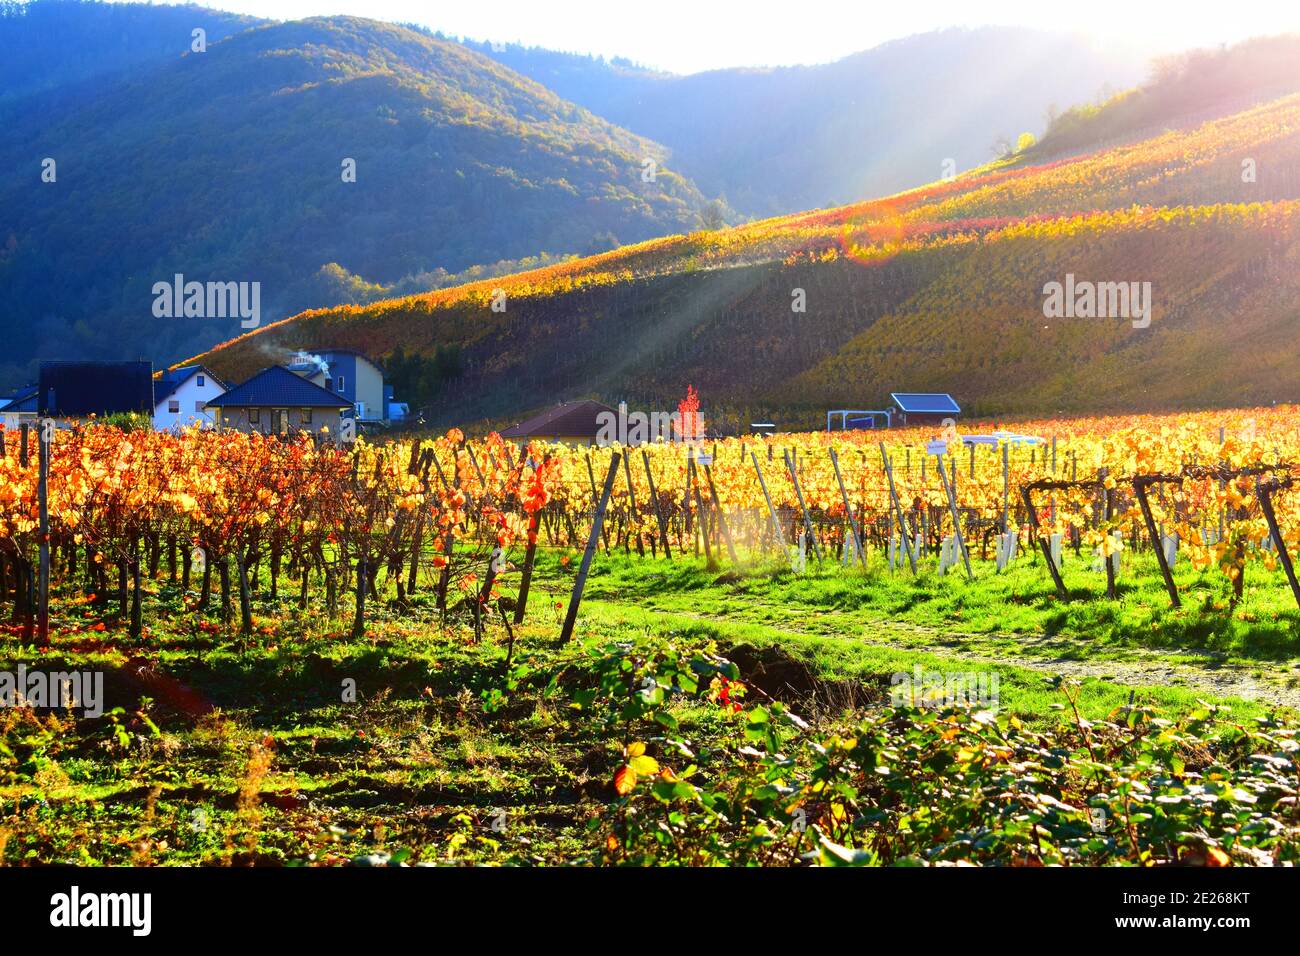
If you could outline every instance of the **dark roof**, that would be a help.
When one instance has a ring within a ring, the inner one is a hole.
[[[271,366],[207,403],[211,407],[319,407],[343,409],[351,407],[351,403],[332,392],[312,383],[281,366]]]
[[[599,429],[598,416],[602,413],[614,413],[613,409],[597,401],[584,400],[565,403],[508,428],[500,433],[503,438],[595,438]]]
[[[905,413],[959,414],[961,410],[953,398],[945,393],[891,393],[891,397],[901,411]]]
[[[55,361],[40,363],[38,383],[38,413],[47,415],[71,416],[104,415],[118,413],[153,413],[153,369],[150,361],[115,362]]]
[[[155,407],[167,399],[185,382],[194,375],[201,372],[205,374],[225,391],[226,387],[224,382],[200,364],[175,368],[164,373],[161,377],[155,381],[154,390],[154,401]]]

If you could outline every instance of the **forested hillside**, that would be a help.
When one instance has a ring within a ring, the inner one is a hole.
[[[1138,87],[1124,91],[1099,104],[1079,103],[1055,118],[1044,136],[1026,154],[1027,158],[1038,159],[1094,148],[1125,138],[1141,137],[1162,129],[1184,127],[1300,90],[1300,34],[1251,39],[1228,48],[1192,51],[1158,59],[1148,80]]]
[[[238,333],[237,319],[155,319],[152,286],[182,273],[189,281],[260,282],[263,322],[333,301],[317,273],[330,262],[373,283],[393,284],[410,275],[554,253],[583,252],[695,228],[707,204],[692,184],[674,172],[665,148],[618,128],[484,56],[407,28],[342,17],[261,26],[100,83],[69,107],[60,89],[0,105],[0,297],[0,332],[9,344],[0,360],[0,386],[28,380],[33,358],[58,356],[178,358]],[[56,181],[43,181],[46,158],[55,161]],[[345,160],[355,161],[355,181],[346,181]],[[645,178],[646,160],[654,160],[654,177]],[[22,333],[39,324],[39,338]]]
[[[382,356],[398,346],[424,354],[455,345],[461,349],[463,373],[431,411],[440,422],[504,416],[582,394],[666,403],[691,381],[719,408],[811,424],[828,407],[876,407],[892,389],[950,389],[971,409],[997,414],[1121,408],[1145,409],[1300,400],[1300,355],[1292,354],[1300,277],[1300,96],[1292,96],[1197,128],[1070,160],[1036,166],[1010,162],[883,200],[653,241],[534,271],[370,306],[316,311],[231,343],[202,359],[237,378],[289,346],[349,346]],[[1069,273],[1093,281],[1151,282],[1153,321],[1143,330],[1122,319],[1045,319],[1042,288]],[[491,312],[493,289],[507,293],[507,313]],[[800,289],[807,311],[793,310]]]
[[[0,1],[0,103],[32,93],[61,87],[72,88],[89,79],[103,80],[107,76],[130,68],[180,56],[191,49],[194,29],[202,29],[209,44],[265,21],[190,4],[169,6],[140,3],[105,3],[94,0],[36,0],[32,2]]]

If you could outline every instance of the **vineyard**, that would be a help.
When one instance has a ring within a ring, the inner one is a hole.
[[[1298,384],[1288,324],[1294,318],[1300,100],[1293,96],[1139,142],[1038,165],[1013,158],[896,196],[649,241],[538,269],[370,305],[314,310],[242,336],[195,359],[235,381],[252,374],[287,349],[348,346],[378,359],[402,350],[426,356],[454,346],[463,358],[463,373],[428,415],[435,424],[508,421],[550,399],[588,397],[658,403],[677,395],[682,381],[692,381],[735,421],[778,420],[787,428],[814,427],[824,407],[876,400],[865,383],[878,381],[959,394],[982,416],[1241,407],[1291,399]],[[1042,288],[1068,274],[1150,282],[1155,298],[1151,328],[1134,330],[1127,322],[1044,320]],[[795,289],[804,293],[804,312],[792,308]]]
[[[14,861],[299,862],[881,863],[919,861],[1248,864],[1297,858],[1295,728],[1275,705],[1297,703],[1290,667],[1300,620],[1292,557],[1300,548],[1300,421],[1291,407],[1179,416],[1025,422],[997,445],[919,430],[795,434],[637,447],[518,446],[452,431],[433,440],[351,445],[197,431],[176,435],[94,425],[7,434],[0,462],[0,594],[4,658],[30,667],[107,669],[110,708],[102,718],[6,707],[0,743],[0,855]],[[994,666],[1002,677],[1000,709],[910,707],[889,695],[889,673]],[[1011,805],[990,796],[1049,751],[1059,753]],[[1189,653],[1260,678],[1219,684],[1187,664]],[[1042,656],[1044,637],[1074,645],[1073,661]],[[108,825],[138,836],[98,847],[92,838]],[[1168,666],[1162,679],[1135,669],[1154,660]]]
[[[1119,555],[1151,551],[1165,571],[1180,557],[1198,571],[1217,569],[1232,583],[1234,603],[1242,598],[1251,567],[1284,570],[1300,605],[1291,556],[1300,544],[1300,497],[1289,492],[1300,469],[1300,424],[1291,406],[1236,414],[1023,423],[1023,437],[964,442],[955,430],[936,446],[925,429],[891,431],[883,442],[862,431],[606,449],[533,444],[519,451],[494,434],[474,442],[455,430],[433,441],[356,445],[344,450],[303,437],[294,442],[232,432],[176,435],[93,426],[50,434],[47,488],[49,560],[54,571],[100,595],[117,594],[133,636],[140,636],[142,581],[165,571],[185,587],[201,575],[200,607],[208,606],[216,573],[223,617],[229,617],[237,590],[241,627],[251,630],[250,587],[266,571],[272,598],[288,582],[303,606],[322,595],[331,613],[351,594],[357,634],[364,631],[366,598],[377,599],[380,577],[395,588],[399,603],[434,579],[439,609],[467,594],[486,607],[506,568],[530,570],[538,546],[616,550],[650,559],[702,554],[713,565],[822,560],[866,567],[869,554],[885,555],[891,570],[918,573],[918,561],[943,558],[944,571],[960,559],[968,576],[1038,550],[1061,598],[1070,598],[1059,578],[1062,547],[1110,569],[1106,588],[1114,599]],[[35,607],[31,599],[40,518],[38,458],[26,429],[6,450],[0,480],[3,588],[30,634]],[[1166,574],[1169,599],[1176,607],[1179,594]],[[525,581],[517,617],[524,614]]]

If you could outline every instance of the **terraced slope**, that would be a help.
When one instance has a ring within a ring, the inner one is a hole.
[[[431,412],[435,421],[511,415],[580,393],[665,403],[692,381],[714,408],[783,415],[782,422],[812,424],[827,405],[874,407],[892,389],[953,390],[967,407],[992,414],[1121,409],[1139,410],[1295,400],[1300,396],[1300,368],[1295,351],[1300,165],[1300,96],[1290,96],[1180,132],[1039,166],[1012,159],[958,179],[870,202],[652,241],[545,269],[369,306],[313,311],[215,350],[202,360],[238,378],[286,346],[349,346],[382,356],[395,348],[424,353],[453,344],[462,348],[465,372]],[[1147,329],[1122,320],[1044,318],[1044,286],[1068,275],[1087,281],[1151,283],[1152,323]],[[494,289],[505,293],[506,312],[491,311]],[[806,312],[793,310],[802,289]]]

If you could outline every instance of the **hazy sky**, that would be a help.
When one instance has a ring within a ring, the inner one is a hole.
[[[1152,54],[1235,41],[1254,35],[1300,30],[1300,4],[1293,0],[1182,0],[1087,0],[913,0],[878,2],[867,0],[574,0],[456,0],[444,3],[416,0],[194,0],[204,5],[276,19],[291,19],[319,15],[347,14],[422,24],[455,36],[630,58],[653,67],[679,72],[734,66],[825,62],[904,36],[945,27],[997,24],[1080,31],[1149,48]]]

